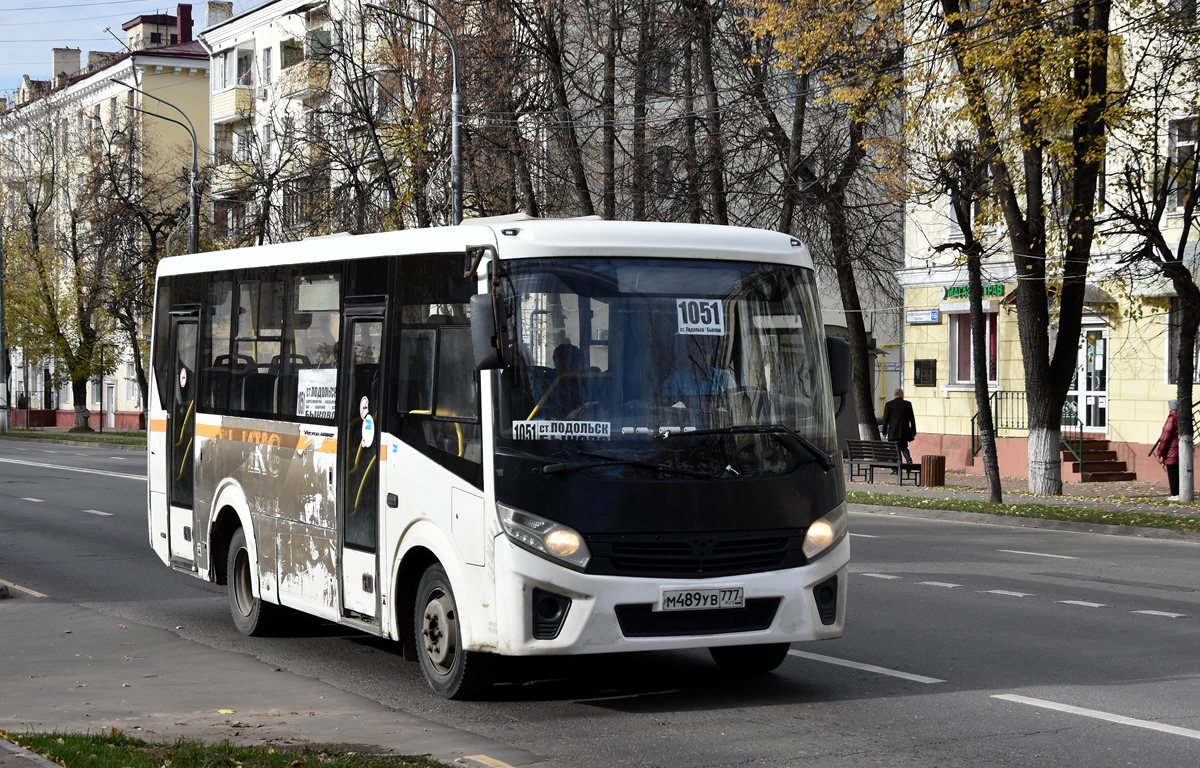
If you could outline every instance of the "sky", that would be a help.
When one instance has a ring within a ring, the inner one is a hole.
[[[174,15],[177,3],[165,3],[160,0],[0,0],[0,96],[10,96],[17,89],[24,73],[36,80],[51,79],[51,49],[57,47],[81,48],[81,63],[86,64],[88,51],[119,51],[126,37],[120,25],[138,16],[160,13]],[[192,0],[193,34],[200,33],[204,24],[204,0]],[[266,0],[234,0],[234,14],[240,13],[260,4]],[[104,31],[109,27],[117,39]]]

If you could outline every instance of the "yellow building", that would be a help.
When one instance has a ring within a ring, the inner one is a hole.
[[[1083,323],[1076,372],[1064,407],[1063,435],[1072,448],[1063,451],[1063,481],[1141,479],[1166,484],[1166,474],[1151,453],[1176,392],[1174,372],[1175,345],[1171,330],[1173,292],[1164,278],[1131,281],[1114,277],[1116,263],[1094,256],[1091,280],[1086,290]],[[982,474],[982,457],[979,451],[966,268],[931,257],[937,218],[928,207],[910,207],[908,265],[898,273],[905,304],[904,353],[905,398],[912,402],[919,435],[909,447],[914,457],[926,454],[946,456],[947,468]],[[999,254],[984,265],[985,348],[1001,475],[1013,477],[1028,477],[1025,384],[1014,291],[1017,284],[1011,261]],[[1084,463],[1082,475],[1078,458],[1081,447]],[[992,244],[997,244],[999,233],[992,233]]]
[[[208,54],[194,38],[191,5],[180,4],[175,15],[154,13],[138,16],[121,25],[126,34],[125,49],[115,52],[89,51],[85,61],[79,49],[54,48],[51,55],[51,78],[42,81],[25,76],[12,104],[0,100],[0,180],[5,186],[5,227],[14,227],[21,219],[15,215],[31,200],[44,207],[44,241],[61,241],[68,233],[86,190],[83,184],[91,151],[102,142],[117,144],[136,134],[141,150],[134,153],[142,175],[174,179],[193,164],[193,138],[184,123],[194,124],[201,162],[208,143]],[[135,380],[132,349],[109,350],[107,363],[118,360],[113,373],[88,385],[86,406],[91,412],[91,425],[112,428],[140,426],[144,406]],[[72,425],[74,405],[71,386],[53,387],[56,360],[24,360],[20,348],[13,350],[10,403],[38,411],[40,422]],[[182,216],[171,241],[171,252],[182,252],[187,246],[188,222]],[[64,297],[75,291],[70,270],[63,268],[55,278]],[[185,180],[177,190],[179,209],[186,213],[188,189]],[[150,113],[135,120],[131,107]],[[187,116],[163,105],[158,99],[168,101]],[[86,246],[86,235],[70,234]]]

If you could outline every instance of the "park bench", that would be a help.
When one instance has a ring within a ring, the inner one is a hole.
[[[891,470],[895,473],[898,485],[904,485],[906,479],[911,480],[915,486],[920,484],[921,467],[919,463],[902,462],[898,443],[893,442],[862,440],[847,440],[849,459],[849,478],[852,482],[858,479],[867,482],[874,482],[874,469],[879,468]]]

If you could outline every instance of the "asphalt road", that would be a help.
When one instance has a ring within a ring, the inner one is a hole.
[[[1200,544],[906,518],[892,510],[853,514],[848,635],[834,642],[798,644],[778,673],[751,681],[725,675],[700,651],[513,662],[489,702],[445,702],[428,692],[415,665],[403,661],[392,644],[313,621],[286,638],[244,638],[231,627],[224,590],[166,570],[148,548],[144,502],[144,456],[136,452],[0,441],[0,578],[70,603],[154,627],[229,653],[231,662],[247,652],[268,665],[327,682],[336,688],[516,747],[563,766],[1011,766],[1191,766],[1200,762]]]

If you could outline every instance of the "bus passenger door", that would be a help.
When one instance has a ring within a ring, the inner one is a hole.
[[[379,495],[381,472],[380,426],[379,419],[383,412],[384,380],[382,366],[384,339],[384,320],[381,307],[377,316],[347,315],[344,321],[342,340],[344,360],[338,390],[339,400],[339,519],[341,523],[341,589],[343,614],[357,614],[359,618],[370,621],[378,615],[378,577]]]
[[[193,493],[195,422],[198,386],[197,369],[198,337],[198,317],[194,314],[171,314],[171,349],[173,378],[167,421],[167,463],[169,490],[168,536],[171,564],[177,567],[195,569],[193,503]]]

